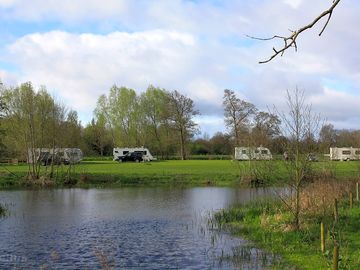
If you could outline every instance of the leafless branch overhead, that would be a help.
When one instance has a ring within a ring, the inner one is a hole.
[[[305,31],[311,28],[320,21],[323,17],[327,17],[327,19],[324,25],[319,34],[319,36],[321,36],[328,24],[331,18],[333,11],[338,4],[341,0],[332,0],[333,3],[330,8],[324,11],[319,15],[310,23],[294,31],[290,29],[291,33],[289,36],[285,36],[275,35],[273,37],[267,38],[261,38],[250,36],[248,35],[249,38],[266,41],[276,39],[281,39],[284,41],[284,45],[280,48],[277,48],[273,47],[273,51],[274,53],[266,60],[258,62],[261,64],[270,62],[273,59],[280,54],[282,56],[286,50],[290,48],[290,47],[294,47],[295,51],[297,51],[297,39],[300,34]]]

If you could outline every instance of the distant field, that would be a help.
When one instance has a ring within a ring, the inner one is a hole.
[[[103,161],[85,161],[75,166],[73,177],[84,180],[79,184],[90,185],[102,185],[155,184],[191,184],[200,185],[204,184],[223,185],[227,185],[240,184],[246,180],[249,173],[249,166],[254,169],[255,168],[257,173],[256,177],[263,180],[263,184],[268,185],[284,184],[288,180],[286,165],[283,161],[272,161],[268,162],[260,161],[254,161],[250,163],[246,161],[241,162],[228,160],[187,160],[183,161],[179,160],[161,161],[146,163],[120,163],[112,161]],[[358,176],[360,171],[360,162],[355,161],[345,162],[337,162],[312,162],[314,171],[319,174],[327,175],[331,174],[339,178],[353,178]],[[15,186],[19,185],[19,179],[26,174],[28,166],[24,164],[18,165],[0,165],[0,187]],[[58,175],[66,175],[67,166],[60,166],[58,170]],[[43,171],[47,167],[42,167]]]

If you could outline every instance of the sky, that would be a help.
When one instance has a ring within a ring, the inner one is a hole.
[[[336,9],[328,26],[322,36],[318,36],[325,20],[315,27],[301,35],[297,41],[298,51],[290,50],[266,64],[258,64],[258,61],[267,59],[272,53],[272,47],[280,44],[276,41],[260,41],[251,39],[246,36],[269,37],[275,34],[288,35],[289,29],[294,30],[310,22],[321,12],[331,6],[332,0],[312,1],[308,0],[102,0],[0,0],[0,80],[7,86],[15,86],[30,80],[36,88],[44,85],[56,100],[77,111],[83,126],[90,121],[99,96],[108,93],[112,85],[124,86],[135,89],[139,93],[144,92],[149,85],[178,91],[194,100],[196,108],[202,114],[195,119],[201,129],[201,133],[211,135],[218,131],[225,132],[222,102],[224,89],[231,89],[242,99],[252,103],[261,110],[265,111],[275,106],[281,111],[286,111],[286,90],[304,89],[308,104],[312,104],[312,108],[336,128],[360,129],[360,32],[357,28],[360,23],[360,1],[353,0],[341,1]]]

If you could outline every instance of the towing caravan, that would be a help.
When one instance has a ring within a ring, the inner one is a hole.
[[[142,153],[142,160],[145,161],[153,161],[157,159],[154,157],[153,157],[148,148],[140,147],[131,148],[125,147],[127,148],[113,148],[113,160],[116,161],[120,161],[126,155],[130,153],[130,154],[135,152],[140,153]]]
[[[265,147],[259,146],[261,147],[235,147],[235,160],[270,160],[272,159],[272,155],[269,149]]]
[[[360,158],[360,148],[346,147],[331,147],[329,156],[330,160],[348,161],[353,160],[359,160]]]
[[[36,148],[34,149],[28,149],[27,162],[31,164],[34,163],[42,163],[43,165],[47,165],[52,163],[57,164],[72,164],[79,163],[83,158],[83,154],[80,148]]]

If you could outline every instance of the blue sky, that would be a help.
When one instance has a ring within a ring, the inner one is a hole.
[[[360,57],[357,51],[360,46],[360,32],[353,26],[360,25],[360,2],[353,0],[341,1],[322,37],[317,36],[322,24],[304,34],[298,41],[298,53],[291,51],[267,64],[259,66],[258,61],[269,57],[276,43],[251,40],[246,35],[266,37],[276,34],[286,35],[289,29],[295,29],[309,22],[324,9],[330,6],[333,1],[287,0],[198,1],[182,0],[60,0],[0,0],[0,79],[6,85],[14,85],[31,80],[35,86],[45,85],[55,98],[77,111],[84,125],[90,121],[98,96],[106,94],[113,84],[130,87],[141,93],[150,84],[171,90],[178,90],[192,98],[202,115],[197,119],[203,133],[212,134],[217,131],[224,131],[222,103],[223,89],[233,89],[242,98],[264,110],[275,105],[285,111],[285,91],[297,87],[305,90],[308,101],[313,104],[313,108],[337,128],[360,128]]]

